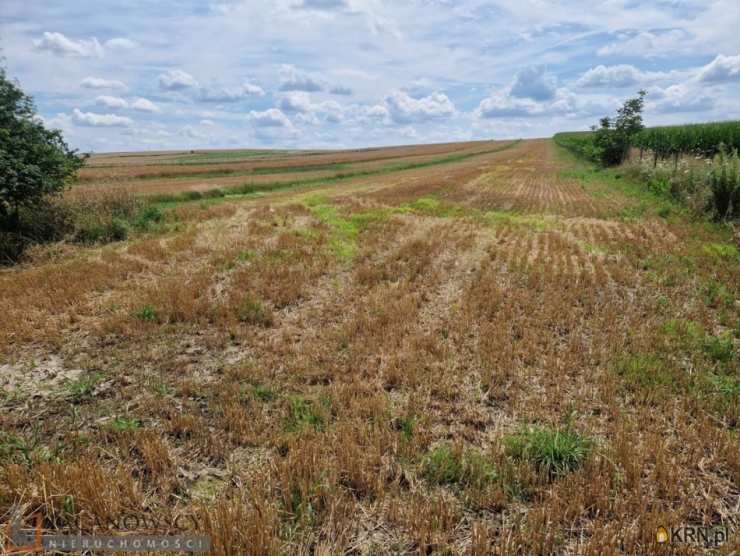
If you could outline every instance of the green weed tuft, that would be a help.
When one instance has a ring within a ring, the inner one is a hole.
[[[152,322],[156,320],[156,310],[150,305],[146,305],[134,313],[134,316],[139,320],[146,322]]]
[[[268,308],[260,301],[248,295],[240,304],[238,308],[238,317],[241,322],[253,325],[265,327],[272,326],[274,320],[272,311]]]
[[[623,380],[628,389],[634,391],[652,391],[666,388],[673,389],[676,385],[674,375],[666,367],[660,359],[652,356],[636,356],[618,361],[615,367],[615,371]]]
[[[112,431],[117,433],[128,432],[133,431],[139,429],[141,425],[139,421],[135,419],[129,419],[118,417],[111,422],[109,426]]]
[[[454,447],[450,445],[442,445],[431,452],[425,459],[423,465],[423,474],[429,482],[442,485],[456,485],[481,487],[497,479],[495,467],[476,451],[470,450],[464,450],[460,447]]]
[[[133,220],[133,226],[140,231],[145,231],[150,229],[155,224],[161,224],[164,220],[164,215],[160,209],[154,205],[149,204],[143,207],[136,215]]]
[[[90,396],[93,392],[95,388],[103,379],[103,375],[99,373],[92,373],[88,375],[66,383],[66,390],[74,402],[79,402]]]
[[[704,244],[702,248],[705,253],[719,259],[736,260],[740,259],[740,252],[734,245],[714,242],[709,242],[711,243]]]
[[[322,430],[324,426],[324,417],[316,408],[313,403],[300,396],[291,396],[289,399],[289,407],[288,416],[285,425],[285,429],[290,432],[294,432],[300,430],[305,427],[312,427],[317,430]]]
[[[727,363],[733,359],[735,355],[734,345],[732,338],[729,334],[722,336],[711,336],[707,337],[704,343],[704,351],[710,358],[717,362]]]
[[[503,440],[506,454],[516,460],[527,460],[551,475],[558,475],[577,469],[583,462],[593,447],[593,441],[569,429],[555,429],[547,427],[531,427],[507,436]]]

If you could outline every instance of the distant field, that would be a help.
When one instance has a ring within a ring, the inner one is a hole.
[[[176,516],[196,516],[197,532],[211,536],[214,555],[371,554],[657,554],[656,529],[691,524],[730,527],[723,555],[740,549],[737,521],[740,504],[740,356],[740,246],[730,227],[690,218],[682,207],[613,171],[597,170],[545,139],[462,143],[331,152],[242,151],[100,155],[92,158],[70,196],[121,188],[141,196],[159,220],[105,246],[55,245],[33,253],[29,260],[0,274],[0,515],[19,505],[25,516],[40,511],[46,522],[87,532],[126,516],[173,521]],[[677,554],[702,553],[696,545],[673,545]],[[220,188],[221,196],[191,194]]]
[[[98,155],[90,158],[71,194],[76,195],[118,187],[142,195],[155,195],[174,194],[185,191],[206,191],[217,188],[225,189],[252,186],[273,189],[281,183],[288,185],[298,182],[316,183],[323,179],[337,180],[350,176],[367,176],[444,163],[477,155],[501,148],[512,142],[473,142],[453,144],[326,152],[314,151],[218,151],[191,154],[173,153],[159,153],[149,156],[124,153],[117,155]]]

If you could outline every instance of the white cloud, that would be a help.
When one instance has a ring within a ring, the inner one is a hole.
[[[180,135],[192,139],[202,140],[207,138],[207,135],[199,131],[192,126],[188,125],[180,130]]]
[[[590,69],[581,76],[576,83],[576,86],[592,88],[622,88],[669,79],[684,78],[688,76],[690,72],[684,71],[671,71],[667,72],[645,71],[639,69],[634,66],[626,64],[620,64],[611,66],[599,65]]]
[[[334,95],[345,96],[350,96],[354,93],[351,88],[340,85],[335,85],[330,88],[329,92]]]
[[[200,125],[207,126],[215,126],[215,122],[213,120],[207,119],[204,119],[200,120]]]
[[[299,8],[317,10],[340,10],[348,7],[347,0],[299,0],[295,7]]]
[[[554,97],[556,89],[556,82],[554,78],[546,73],[544,66],[530,66],[519,71],[511,88],[511,94],[516,97],[527,98],[540,101],[552,99]]]
[[[323,81],[305,72],[300,71],[291,65],[282,65],[280,71],[280,76],[281,82],[280,91],[294,91],[315,92],[322,91],[324,87]]]
[[[281,110],[274,108],[272,108],[262,112],[254,111],[250,111],[247,117],[248,121],[255,127],[267,127],[284,128],[288,129],[293,127],[292,124],[286,115]]]
[[[310,97],[307,93],[297,92],[292,92],[282,96],[279,102],[278,107],[282,112],[296,115],[296,120],[302,123],[313,125],[319,125],[322,120],[331,123],[339,123],[344,120],[345,114],[344,108],[337,102],[333,100],[329,100],[317,103],[313,103]]]
[[[333,123],[340,123],[344,118],[344,111],[342,107],[338,102],[331,100],[323,102],[320,106],[320,109],[324,116],[326,121]]]
[[[395,91],[385,98],[385,105],[392,120],[397,123],[404,124],[425,122],[431,120],[446,118],[456,114],[455,106],[445,94],[439,92],[435,92],[428,96],[417,99],[402,91]]]
[[[58,32],[44,32],[42,38],[33,41],[35,48],[42,51],[47,51],[59,56],[80,57],[102,57],[103,53],[103,48],[97,39],[93,38],[89,40],[73,40]]]
[[[285,95],[280,100],[279,107],[283,112],[290,113],[307,113],[312,111],[313,107],[309,97],[306,93],[298,92],[294,92]]]
[[[611,66],[599,65],[589,70],[577,81],[577,85],[583,87],[626,87],[634,85],[644,80],[644,76],[642,72],[634,66],[622,64]]]
[[[81,85],[83,88],[94,89],[125,89],[127,88],[126,84],[120,81],[94,77],[87,77],[82,80]]]
[[[558,116],[569,118],[584,117],[611,112],[614,107],[614,99],[577,95],[566,88],[558,88],[552,99],[545,101],[536,101],[530,98],[522,98],[513,96],[510,89],[506,89],[492,92],[490,96],[482,101],[474,112],[475,116],[480,119],[515,118]]]
[[[197,99],[203,102],[210,102],[227,103],[240,101],[250,97],[261,97],[265,95],[265,91],[261,87],[248,83],[246,83],[240,86],[231,88],[212,86],[199,88],[197,95]]]
[[[481,101],[476,112],[479,117],[484,118],[510,117],[534,115],[541,113],[543,109],[542,105],[533,100],[513,97],[506,91],[494,91],[489,97]]]
[[[699,80],[705,82],[722,82],[736,80],[740,80],[740,55],[732,56],[726,56],[719,54],[715,59],[700,70],[698,76]]]
[[[665,88],[655,87],[648,89],[647,102],[647,110],[665,113],[671,113],[692,112],[710,110],[715,106],[716,96],[711,90],[706,90],[702,85],[698,85],[694,83],[682,83],[669,86]]]
[[[65,131],[69,130],[71,123],[71,119],[69,115],[64,113],[57,113],[56,115],[50,118],[44,118],[40,116],[39,117],[45,126],[52,129],[61,129]]]
[[[98,96],[95,100],[96,104],[110,108],[119,109],[128,107],[128,102],[123,98],[105,95],[101,95],[103,96]]]
[[[138,98],[131,103],[130,106],[133,110],[135,110],[143,112],[156,113],[160,111],[158,107],[154,103],[147,99],[143,98]]]
[[[129,50],[135,48],[139,46],[136,42],[126,38],[119,37],[111,39],[105,42],[105,47],[111,49]]]
[[[647,31],[634,34],[624,34],[621,41],[607,45],[597,50],[597,54],[601,56],[627,56],[648,57],[664,56],[686,51],[690,46],[689,36],[685,30],[674,29],[663,32],[651,32]]]
[[[366,119],[380,121],[390,122],[390,113],[387,107],[383,105],[375,105],[371,106],[361,106],[358,111],[359,112],[358,116],[361,121]]]
[[[95,99],[96,104],[109,108],[118,109],[122,109],[129,108],[134,110],[143,112],[156,113],[160,111],[158,107],[154,103],[147,99],[143,98],[138,98],[130,102],[122,98],[113,96],[101,95]]]
[[[174,69],[160,75],[158,79],[160,88],[165,90],[174,91],[197,87],[198,83],[196,79],[185,71],[178,69]]]
[[[79,109],[75,108],[72,115],[72,121],[76,124],[81,126],[98,127],[126,127],[133,124],[133,120],[127,117],[124,117],[113,114],[101,114],[86,112],[81,112]]]

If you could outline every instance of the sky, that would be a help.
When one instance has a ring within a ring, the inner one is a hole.
[[[557,2],[541,0],[176,0],[1,0],[0,5],[0,54],[7,71],[34,100],[45,124],[62,130],[71,146],[93,152],[214,148],[349,148],[401,144],[549,136],[558,131],[585,130],[642,88],[648,91],[645,118],[647,125],[740,119],[740,2],[736,0],[566,0]]]

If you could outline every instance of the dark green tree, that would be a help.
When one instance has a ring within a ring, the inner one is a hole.
[[[58,194],[62,191],[84,162],[84,157],[68,147],[59,130],[47,130],[37,116],[33,100],[22,91],[18,84],[8,78],[4,69],[0,67],[0,227],[11,232],[19,228],[21,210],[27,208],[32,209],[41,205],[49,196]]]
[[[594,145],[596,156],[604,166],[617,165],[624,161],[628,154],[633,136],[644,128],[642,116],[646,91],[641,90],[636,97],[629,99],[618,109],[616,118],[612,120],[607,117],[600,119],[600,127],[595,130]]]

